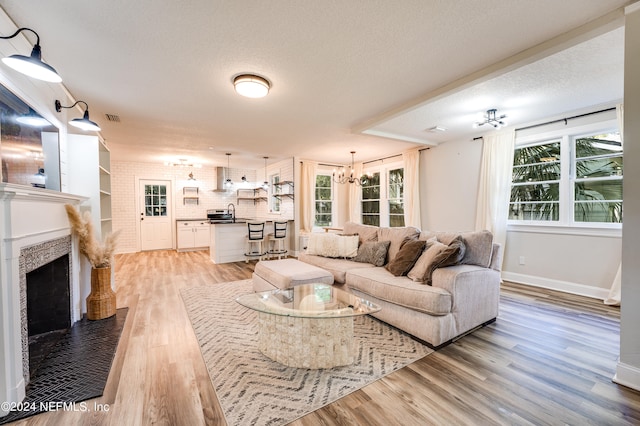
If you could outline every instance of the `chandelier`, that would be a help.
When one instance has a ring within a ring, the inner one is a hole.
[[[506,126],[508,124],[503,120],[508,116],[504,115],[497,116],[497,109],[488,109],[484,115],[483,121],[479,121],[473,124],[475,128],[482,126],[486,124],[490,125],[496,129],[500,129],[502,126]]]
[[[350,171],[348,175],[347,174],[344,166],[338,171],[334,170],[332,176],[334,182],[340,184],[347,184],[345,183],[360,185],[365,185],[367,181],[367,177],[368,176],[364,175],[358,178],[354,177],[355,170],[354,167],[354,157],[355,151],[350,151],[352,158]]]

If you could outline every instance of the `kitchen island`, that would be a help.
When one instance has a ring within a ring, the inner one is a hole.
[[[264,220],[241,219],[239,217],[235,222],[213,223],[210,226],[210,258],[212,262],[217,264],[243,261],[247,259],[244,254],[246,249],[246,239],[248,232],[247,222],[260,222]],[[266,234],[273,232],[273,220],[265,221],[265,250],[266,248]]]

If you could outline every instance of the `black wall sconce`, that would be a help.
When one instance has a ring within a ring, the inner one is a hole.
[[[69,124],[80,129],[88,131],[100,131],[101,129],[98,124],[90,120],[89,117],[88,106],[86,102],[82,101],[76,101],[73,105],[69,106],[62,106],[59,100],[55,100],[55,108],[57,112],[61,112],[61,108],[71,108],[75,107],[78,103],[84,104],[85,110],[83,118],[76,118],[70,121],[69,120]]]
[[[29,31],[36,35],[36,42],[33,48],[30,56],[19,55],[15,54],[1,59],[6,65],[21,73],[37,79],[49,82],[60,83],[62,79],[53,67],[43,62],[41,58],[40,36],[32,29],[23,27],[19,29],[13,34],[9,36],[0,36],[0,39],[11,39],[15,37],[22,31]]]

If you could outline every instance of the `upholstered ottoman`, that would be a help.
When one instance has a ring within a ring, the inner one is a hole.
[[[260,261],[256,264],[252,278],[254,291],[265,291],[277,289],[286,289],[302,284],[314,283],[333,284],[333,274],[315,266],[293,259],[280,259],[282,260]]]

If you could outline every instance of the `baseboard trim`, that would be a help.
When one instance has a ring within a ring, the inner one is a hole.
[[[615,375],[612,380],[616,383],[632,389],[640,391],[640,369],[634,366],[620,362],[618,362]]]
[[[608,297],[609,291],[610,290],[588,286],[581,284],[546,278],[510,272],[504,271],[502,273],[502,279],[508,281],[516,283],[529,285],[563,292],[578,295],[604,300]]]

